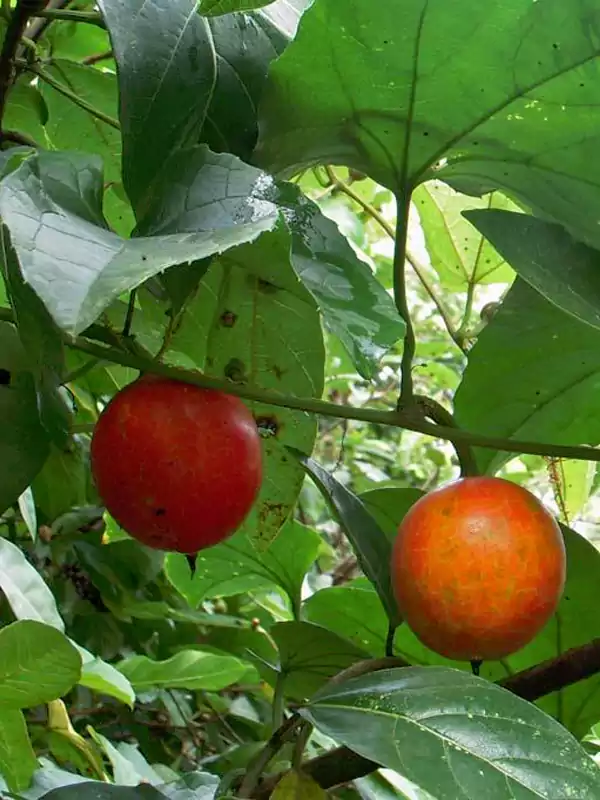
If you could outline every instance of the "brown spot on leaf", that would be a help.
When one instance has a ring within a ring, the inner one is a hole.
[[[226,378],[236,383],[243,383],[246,381],[245,368],[245,364],[240,359],[234,358],[227,363],[224,370],[224,374]]]
[[[277,436],[281,429],[281,423],[275,415],[262,415],[254,418],[255,420],[260,432],[269,435]]]
[[[286,370],[281,369],[278,365],[274,364],[273,364],[271,368],[272,373],[273,373],[278,380],[282,379],[286,371]]]
[[[237,320],[237,315],[231,311],[227,310],[222,313],[220,319],[221,323],[224,327],[231,328],[234,326]]]

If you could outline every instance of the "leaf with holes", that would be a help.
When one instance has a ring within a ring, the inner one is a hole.
[[[211,256],[243,242],[254,241],[265,231],[271,230],[278,221],[278,212],[263,215],[260,220],[196,232],[132,239],[124,239],[106,229],[101,206],[103,180],[99,159],[75,153],[41,152],[23,163],[0,183],[0,215],[9,230],[24,281],[34,289],[58,325],[69,333],[76,334],[88,327],[113,300],[169,266]]]
[[[401,774],[439,800],[455,800],[459,796],[497,800],[542,797],[574,797],[592,800],[600,794],[600,770],[573,736],[554,720],[532,705],[498,686],[464,672],[442,667],[412,667],[382,671],[350,680],[319,693],[302,713],[322,731],[359,754]]]
[[[430,260],[444,286],[454,290],[465,290],[470,286],[482,284],[509,282],[513,276],[512,270],[489,242],[469,224],[462,214],[466,210],[481,208],[514,208],[514,203],[497,191],[481,199],[465,197],[440,181],[430,181],[415,190],[412,197],[421,223]]]
[[[483,194],[498,188],[539,211],[561,220],[592,242],[600,242],[595,207],[600,181],[600,163],[596,157],[600,138],[600,106],[597,93],[598,45],[600,14],[591,0],[575,0],[566,7],[563,1],[495,0],[483,4],[476,0],[389,0],[374,13],[371,0],[320,0],[304,12],[296,38],[271,68],[261,107],[261,133],[256,160],[264,169],[288,177],[315,163],[344,164],[362,172],[406,198],[414,186],[434,176],[469,194]]]

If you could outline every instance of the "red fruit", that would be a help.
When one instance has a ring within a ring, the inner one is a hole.
[[[430,649],[446,657],[459,660],[489,660],[502,658],[522,648],[543,628],[555,611],[563,591],[566,573],[566,557],[562,533],[556,521],[537,499],[524,488],[505,480],[491,477],[465,478],[427,494],[413,505],[400,524],[393,548],[391,570],[392,583],[399,609],[412,631]]]
[[[262,464],[260,436],[252,414],[241,400],[231,395],[153,376],[135,381],[119,392],[103,411],[95,427],[91,445],[91,466],[97,489],[108,511],[129,534],[147,546],[190,554],[218,543],[235,532],[249,512],[258,494],[262,477]]]

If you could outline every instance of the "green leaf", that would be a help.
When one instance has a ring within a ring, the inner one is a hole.
[[[420,186],[414,191],[412,199],[418,211],[430,260],[444,286],[454,290],[465,290],[471,285],[510,282],[514,273],[491,244],[464,219],[463,212],[474,208],[497,209],[515,208],[508,198],[497,192],[480,199],[465,196],[456,192],[446,184],[435,180]]]
[[[554,305],[578,319],[596,328],[600,328],[600,251],[592,249],[577,241],[562,227],[524,214],[498,210],[488,211],[466,211],[465,216],[486,238],[490,240],[522,278]]]
[[[196,558],[196,569],[193,577],[185,557],[178,554],[167,554],[165,562],[165,572],[167,577],[194,609],[206,598],[225,597],[250,591],[275,586],[281,587],[287,594],[293,607],[299,605],[303,578],[317,555],[322,540],[317,532],[291,519],[283,527],[276,538],[267,549],[259,553],[246,535],[240,531],[224,542],[201,552]]]
[[[41,422],[47,431],[51,441],[62,446],[67,439],[70,422],[70,413],[60,389],[64,366],[64,353],[60,332],[40,298],[24,280],[19,270],[17,255],[11,243],[7,227],[3,224],[0,229],[0,243],[3,259],[2,264],[20,339],[27,354],[29,364],[35,378]]]
[[[389,487],[391,488],[374,489],[359,494],[360,499],[386,535],[389,541],[393,542],[397,534],[398,528],[403,518],[413,504],[426,493],[418,489]]]
[[[111,785],[95,781],[87,781],[56,788],[44,795],[44,800],[164,800],[164,795],[151,785],[144,783],[134,787]]]
[[[33,494],[31,487],[28,487],[23,494],[19,497],[18,504],[21,516],[26,525],[32,540],[35,542],[37,538],[37,517],[35,504]]]
[[[212,95],[216,79],[215,55],[208,24],[196,11],[196,0],[134,0],[126,4],[119,0],[101,0],[98,4],[106,22],[119,72],[120,116],[123,141],[123,177],[126,190],[137,215],[143,210],[151,185],[172,153],[195,141],[201,130]]]
[[[31,286],[42,300],[58,325],[69,333],[76,334],[88,327],[106,307],[122,293],[133,288],[169,266],[214,255],[243,242],[253,241],[263,232],[273,228],[277,220],[276,214],[262,216],[260,220],[221,229],[129,240],[123,239],[105,228],[101,208],[102,176],[97,159],[77,154],[40,152],[11,173],[0,185],[0,214],[9,229],[24,280]]]
[[[113,666],[100,658],[92,654],[84,648],[74,642],[71,642],[77,649],[82,659],[82,665],[81,676],[78,683],[98,693],[115,698],[133,708],[135,701],[135,693],[131,684],[123,674]]]
[[[54,596],[36,569],[28,562],[23,553],[18,547],[6,539],[0,537],[0,588],[4,594],[15,616],[21,620],[32,620],[46,624],[55,628],[60,632],[64,632],[64,624],[56,606]]]
[[[0,775],[5,778],[9,789],[13,792],[19,792],[27,789],[38,766],[37,760],[28,735],[26,723],[22,712],[17,709],[2,708],[0,715]]]
[[[388,621],[380,599],[369,582],[362,578],[344,586],[332,586],[318,591],[305,601],[303,608],[306,619],[327,629],[352,642],[358,647],[366,651],[373,657],[382,657],[386,655],[385,649],[388,630]]]
[[[578,517],[589,500],[597,467],[597,463],[584,461],[568,460],[561,460],[557,466],[559,485],[567,521],[571,522]]]
[[[494,0],[485,4],[472,0],[449,4],[441,0],[389,0],[374,13],[370,0],[318,0],[303,15],[296,38],[272,67],[262,101],[261,130],[257,159],[266,170],[287,176],[316,163],[341,163],[362,171],[381,184],[406,196],[415,185],[434,176],[469,194],[482,194],[498,187],[598,242],[595,201],[600,183],[596,133],[600,124],[596,85],[598,21],[587,0],[570,3],[568,18],[562,0],[532,3],[528,0]]]
[[[78,681],[81,673],[81,656],[63,633],[45,624],[31,620],[21,620],[0,629],[0,707],[18,709],[29,708],[61,697],[71,690]]]
[[[143,691],[153,688],[179,688],[193,690],[218,691],[238,681],[247,669],[247,665],[232,656],[221,656],[195,650],[185,650],[164,661],[154,661],[144,656],[138,655],[126,659],[117,664],[117,668],[127,677],[136,691]]]
[[[40,421],[34,380],[30,371],[26,354],[13,325],[0,321],[0,514],[16,502],[42,467],[47,456],[49,445],[46,431]]]
[[[23,80],[18,80],[8,93],[6,109],[3,118],[3,127],[7,130],[13,130],[28,136],[40,146],[44,146],[46,141],[44,124],[48,113],[39,87],[35,87]]]
[[[299,461],[320,490],[338,519],[355,552],[362,571],[373,584],[381,600],[391,624],[396,627],[401,621],[397,605],[393,596],[390,575],[391,545],[386,535],[360,499],[329,474],[312,459],[297,454]]]
[[[89,462],[89,455],[79,439],[71,437],[60,449],[53,444],[44,466],[32,482],[32,488],[36,505],[46,524],[51,524],[62,515],[67,513],[74,507],[86,505]]]
[[[155,185],[156,195],[138,229],[145,235],[182,233],[233,226],[271,216],[281,211],[291,235],[291,263],[296,274],[315,300],[329,329],[340,338],[363,377],[372,377],[383,354],[403,336],[405,327],[396,310],[391,298],[376,279],[368,265],[362,262],[334,223],[323,215],[317,205],[306,199],[295,185],[275,182],[271,177],[231,156],[211,153],[206,147],[201,146],[176,153],[166,166],[162,179]]]
[[[597,410],[600,405],[600,332],[560,310],[519,278],[508,293],[502,305],[469,353],[468,364],[453,401],[457,425],[472,431],[488,435],[558,444],[597,444],[600,440],[600,417]],[[509,458],[509,454],[476,448],[479,468],[492,474]]]
[[[315,697],[305,714],[320,730],[359,754],[403,775],[439,800],[455,800],[459,794],[465,797],[484,797],[488,800],[507,800],[511,798],[560,797],[596,798],[600,792],[600,771],[572,735],[534,706],[498,686],[466,673],[442,667],[412,667],[383,671],[353,679],[325,690]]]
[[[199,13],[204,16],[216,16],[236,12],[243,12],[266,6],[272,3],[274,0],[200,0],[198,7]]]
[[[191,772],[183,773],[179,780],[158,786],[164,795],[172,800],[211,800],[215,797],[218,785],[220,781],[216,775],[206,772]]]
[[[332,677],[358,661],[368,658],[368,652],[322,627],[308,622],[280,622],[273,625],[268,631],[279,648],[280,665],[279,670],[285,677],[284,691],[286,696],[302,701],[311,696]]]

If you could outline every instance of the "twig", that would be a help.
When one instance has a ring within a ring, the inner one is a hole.
[[[134,313],[137,293],[136,288],[129,292],[129,296],[127,310],[122,332],[122,336],[126,338],[130,336]]]
[[[47,28],[51,23],[50,19],[45,19],[36,15],[29,22],[24,35],[31,41],[35,43],[39,40]],[[70,0],[49,0],[43,10],[46,12],[55,9],[60,9],[64,8],[69,4]],[[18,55],[22,55],[21,51]]]
[[[106,27],[102,15],[98,12],[91,11],[91,12],[72,10],[65,10],[57,8],[53,9],[41,10],[32,15],[38,17],[52,21],[59,20],[73,22],[90,24],[105,29]]]
[[[46,0],[19,0],[11,14],[0,53],[0,131],[6,105],[8,93],[14,78],[15,62],[18,46],[27,26],[29,18],[36,12],[44,7]]]
[[[293,714],[275,731],[259,754],[249,766],[237,793],[237,797],[242,798],[247,798],[251,797],[260,780],[261,775],[271,760],[294,733],[304,722],[299,715]]]
[[[100,53],[90,55],[82,58],[80,63],[91,66],[104,60],[112,59],[114,55],[112,50],[107,50],[107,51]]]
[[[58,81],[51,75],[38,65],[30,64],[26,62],[19,62],[19,64],[29,71],[36,75],[43,81],[84,110],[116,130],[120,130],[119,122],[115,119],[96,108]]]
[[[571,649],[561,655],[498,682],[504,688],[526,700],[533,701],[594,675],[600,672],[600,637],[585,645]],[[303,764],[302,770],[322,787],[326,789],[355,780],[379,769],[381,765],[363,757],[345,747],[339,747]],[[278,773],[262,783],[255,797],[263,800],[269,796],[282,775]]]
[[[280,394],[274,391],[209,376],[197,371],[188,370],[158,362],[147,356],[110,346],[99,345],[82,336],[72,336],[64,332],[62,334],[65,345],[103,360],[139,371],[162,376],[205,388],[212,388],[241,398],[274,406],[298,410],[317,415],[397,427],[453,442],[464,442],[470,445],[508,452],[555,456],[561,458],[596,462],[600,461],[600,448],[542,443],[484,435],[462,429],[438,425],[415,415],[414,410],[409,413],[341,405],[314,398]],[[84,333],[102,341],[109,339],[108,332],[101,326],[93,325]],[[0,320],[14,322],[14,315],[10,309],[0,307]]]
[[[410,193],[405,196],[397,196],[397,214],[393,268],[394,298],[397,309],[406,326],[401,364],[401,373],[400,396],[398,403],[398,409],[411,407],[413,403],[413,388],[412,369],[416,346],[416,339],[408,305],[406,279],[406,245],[408,229],[408,218],[410,203]]]

